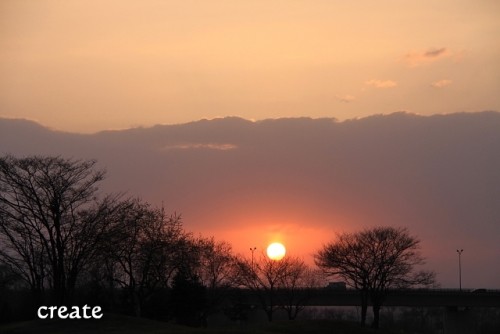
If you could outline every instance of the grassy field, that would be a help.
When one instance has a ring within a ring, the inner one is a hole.
[[[49,333],[53,334],[66,333],[78,334],[85,333],[119,333],[130,334],[134,333],[157,334],[167,333],[172,334],[212,334],[216,333],[269,334],[318,334],[322,333],[349,334],[365,334],[369,333],[390,334],[382,330],[376,331],[366,328],[362,328],[357,324],[346,322],[320,320],[310,321],[282,321],[270,323],[248,324],[241,326],[234,326],[199,328],[191,328],[158,321],[115,315],[109,315],[99,320],[36,320],[9,324],[0,326],[0,333],[6,334],[23,333]]]

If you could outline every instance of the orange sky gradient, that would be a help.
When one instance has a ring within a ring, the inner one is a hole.
[[[390,113],[402,110],[422,114],[500,110],[500,42],[500,3],[495,0],[360,1],[352,2],[325,0],[303,1],[296,0],[248,1],[222,0],[207,1],[191,0],[142,1],[130,0],[38,0],[2,0],[0,6],[0,117],[32,119],[52,128],[74,132],[93,132],[101,130],[186,122],[206,118],[233,115],[251,119],[304,116],[349,119],[379,113]]]
[[[0,0],[0,118],[32,119],[51,129],[74,133],[95,133],[102,130],[147,127],[157,124],[175,124],[231,116],[254,120],[294,117],[330,118],[342,121],[401,111],[423,115],[447,114],[462,112],[500,111],[500,0],[430,0],[412,1],[390,0],[248,0]],[[392,205],[407,206],[398,196],[400,189],[387,189],[389,202],[374,196],[373,204],[364,187],[375,195],[378,183],[359,165],[367,161],[378,162],[374,149],[352,147],[354,153],[339,149],[346,159],[338,163],[344,170],[338,182],[345,190],[357,182],[349,179],[351,168],[358,169],[361,187],[345,197],[324,185],[337,161],[333,158],[330,165],[323,164],[323,156],[315,156],[314,169],[305,163],[283,172],[282,164],[295,163],[296,155],[286,156],[288,142],[257,162],[240,158],[264,151],[274,143],[260,143],[257,136],[256,144],[245,151],[232,142],[174,142],[161,148],[151,147],[135,152],[134,164],[102,153],[102,161],[108,162],[111,188],[128,191],[156,204],[166,201],[168,209],[182,213],[187,227],[194,226],[193,232],[232,242],[235,251],[249,257],[251,246],[263,252],[269,243],[277,241],[287,246],[287,254],[302,256],[312,265],[312,254],[338,233],[362,228],[368,217],[389,217],[393,220],[373,220],[371,224],[390,224],[398,221],[412,232],[418,230],[388,210]],[[472,238],[460,246],[436,242],[435,233],[448,233],[450,225],[445,209],[432,211],[444,226],[439,232],[412,233],[421,239],[424,256],[437,255],[429,260],[434,269],[446,262],[445,282],[451,286],[455,276],[455,246],[467,249],[462,256],[467,264],[467,252],[482,241]],[[145,170],[152,175],[164,175],[169,167],[176,168],[179,159],[184,163],[175,176],[166,175],[164,180],[136,178]],[[303,139],[292,137],[291,144],[307,157],[315,148],[302,147]],[[280,158],[284,156],[279,168],[267,170],[262,165],[268,157]],[[406,181],[405,175],[386,175],[385,166],[375,171],[389,180]],[[239,189],[240,181],[255,170],[254,183],[248,182],[247,189]],[[225,160],[202,159],[219,155],[240,168],[233,172]],[[480,250],[474,254],[478,267],[485,258]],[[148,160],[151,152],[170,159],[162,160]],[[325,196],[335,194],[335,212]],[[488,277],[478,283],[497,284],[497,280]],[[213,163],[197,170],[198,161]],[[426,194],[416,181],[409,185]],[[347,161],[357,154],[361,157],[351,165]],[[424,198],[415,206],[430,207]],[[210,171],[225,166],[230,172]],[[183,151],[202,152],[192,157]],[[169,182],[162,190],[156,183],[165,182]],[[204,229],[203,214],[210,225]],[[221,180],[210,180],[217,172]],[[346,122],[345,133],[352,130]]]
[[[229,118],[178,125],[105,132],[91,135],[79,135],[48,130],[32,122],[0,118],[0,152],[18,155],[56,155],[86,159],[97,159],[99,166],[108,170],[108,176],[101,186],[102,193],[123,193],[127,196],[138,197],[156,206],[164,205],[167,212],[181,214],[185,229],[191,233],[231,243],[236,254],[250,258],[250,248],[257,247],[256,255],[260,256],[271,242],[281,242],[286,246],[288,255],[302,257],[308,264],[313,265],[313,256],[325,243],[334,241],[337,233],[357,231],[377,226],[407,227],[410,233],[421,240],[422,254],[428,259],[425,268],[436,271],[439,283],[450,288],[457,287],[457,249],[463,249],[464,288],[496,288],[500,286],[500,267],[494,265],[500,255],[499,240],[500,158],[498,151],[500,140],[500,112],[480,113],[459,113],[443,116],[419,116],[401,113],[340,122],[329,119],[282,119],[253,122],[235,118]]]

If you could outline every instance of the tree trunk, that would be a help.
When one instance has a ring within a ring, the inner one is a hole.
[[[368,305],[368,295],[366,291],[361,291],[361,325],[363,328],[366,324],[366,320]]]
[[[373,304],[373,313],[374,317],[372,325],[372,328],[376,329],[380,328],[379,327],[380,311],[381,307],[380,303],[374,301]]]
[[[272,307],[267,310],[266,309],[267,318],[268,316],[268,321],[271,322],[273,321],[273,311]]]
[[[375,329],[379,328],[380,317],[380,313],[381,307],[385,299],[385,293],[382,289],[381,291],[372,291],[371,296],[372,305],[374,319],[371,327]]]
[[[270,287],[269,304],[269,308],[267,313],[268,315],[268,319],[271,323],[273,321],[274,303],[274,291],[272,283]]]
[[[139,297],[137,292],[133,291],[135,292],[132,292],[132,298],[134,313],[135,316],[139,318],[142,316],[142,312],[141,301]]]
[[[363,328],[366,324],[367,309],[367,305],[366,304],[362,304],[361,309],[361,325]]]

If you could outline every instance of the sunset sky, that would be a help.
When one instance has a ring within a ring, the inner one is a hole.
[[[303,116],[348,119],[403,110],[424,115],[465,111],[500,110],[500,2],[495,0],[349,1],[327,0],[259,0],[249,1],[227,0],[161,0],[156,1],[122,0],[1,0],[0,5],[0,117],[32,119],[52,128],[72,132],[93,132],[101,130],[178,123],[230,115],[253,119]]]
[[[216,235],[234,244],[236,251],[248,254],[248,246],[263,248],[272,241],[283,241],[293,255],[302,252],[312,264],[312,253],[339,232],[396,222],[421,238],[432,269],[439,269],[439,281],[452,288],[456,281],[456,247],[465,247],[464,257],[475,277],[465,284],[470,287],[500,287],[500,268],[491,265],[500,255],[498,246],[500,185],[499,130],[482,128],[499,124],[498,115],[480,111],[500,111],[500,0],[357,0],[0,0],[0,121],[0,154],[50,154],[97,159],[110,173],[104,190],[125,191],[182,213],[187,226],[196,232]],[[248,122],[238,118],[129,131],[96,133],[100,131],[185,123],[234,115],[249,120],[306,117],[313,119]],[[27,122],[4,120],[21,118],[36,122],[54,131],[49,132]],[[415,117],[459,112],[475,113],[443,117]],[[368,116],[406,111],[392,116]]]

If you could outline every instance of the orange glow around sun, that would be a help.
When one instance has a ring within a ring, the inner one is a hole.
[[[270,259],[275,260],[280,260],[284,257],[286,253],[286,249],[284,245],[278,242],[274,242],[267,247],[267,255]]]

